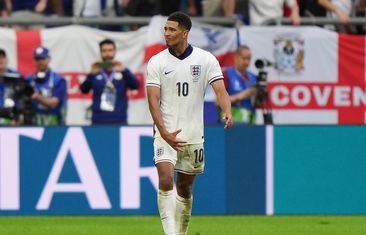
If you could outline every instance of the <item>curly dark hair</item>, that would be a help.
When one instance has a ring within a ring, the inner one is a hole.
[[[181,27],[186,28],[184,29],[190,30],[192,26],[192,23],[190,17],[186,14],[182,12],[175,12],[169,15],[167,20],[169,21],[173,21],[178,22],[178,26]]]

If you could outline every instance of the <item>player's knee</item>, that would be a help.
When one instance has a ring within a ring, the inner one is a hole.
[[[190,198],[192,194],[192,184],[191,184],[188,182],[178,182],[176,186],[177,187],[177,191],[178,195],[184,198]]]
[[[173,188],[173,178],[174,177],[166,175],[168,176],[161,176],[159,179],[159,189],[166,190],[172,190]]]

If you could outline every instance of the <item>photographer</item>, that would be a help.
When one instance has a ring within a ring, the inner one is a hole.
[[[0,49],[0,125],[13,125],[17,123],[16,117],[14,112],[15,106],[17,101],[15,92],[13,88],[6,80],[9,76],[20,77],[20,75],[16,70],[12,70],[7,67],[8,61],[6,53],[3,49]]]
[[[44,47],[37,47],[34,52],[34,57],[37,71],[26,78],[29,84],[34,88],[34,92],[31,97],[33,101],[32,103],[35,111],[35,116],[33,124],[38,125],[55,126],[64,124],[64,114],[67,98],[67,89],[66,80],[58,74],[49,68],[50,59],[49,50]]]
[[[102,60],[92,64],[91,71],[84,82],[80,86],[82,93],[88,93],[93,89],[92,118],[92,124],[127,124],[127,109],[128,105],[127,88],[136,89],[139,87],[139,82],[130,71],[130,70],[124,67],[121,62],[115,60],[116,48],[114,41],[107,39],[99,43],[100,52]]]
[[[232,114],[235,121],[239,123],[251,124],[255,124],[255,109],[253,105],[252,99],[256,94],[256,87],[255,87],[257,79],[256,75],[248,71],[247,69],[250,63],[251,57],[251,52],[249,46],[243,45],[238,47],[235,54],[234,65],[233,67],[227,67],[224,71],[224,77],[225,85],[231,100],[232,104]]]

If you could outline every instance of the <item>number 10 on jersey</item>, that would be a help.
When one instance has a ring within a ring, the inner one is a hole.
[[[180,83],[182,82],[179,82],[175,85],[177,86],[178,96],[187,96],[189,92],[189,84],[186,82]]]

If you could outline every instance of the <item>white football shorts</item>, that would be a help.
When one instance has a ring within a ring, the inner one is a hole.
[[[184,147],[183,151],[176,152],[166,141],[161,138],[154,138],[154,159],[155,165],[161,162],[168,162],[172,163],[175,167],[175,171],[180,172],[186,174],[198,174],[203,173],[204,169],[204,143],[196,144],[189,144]]]

